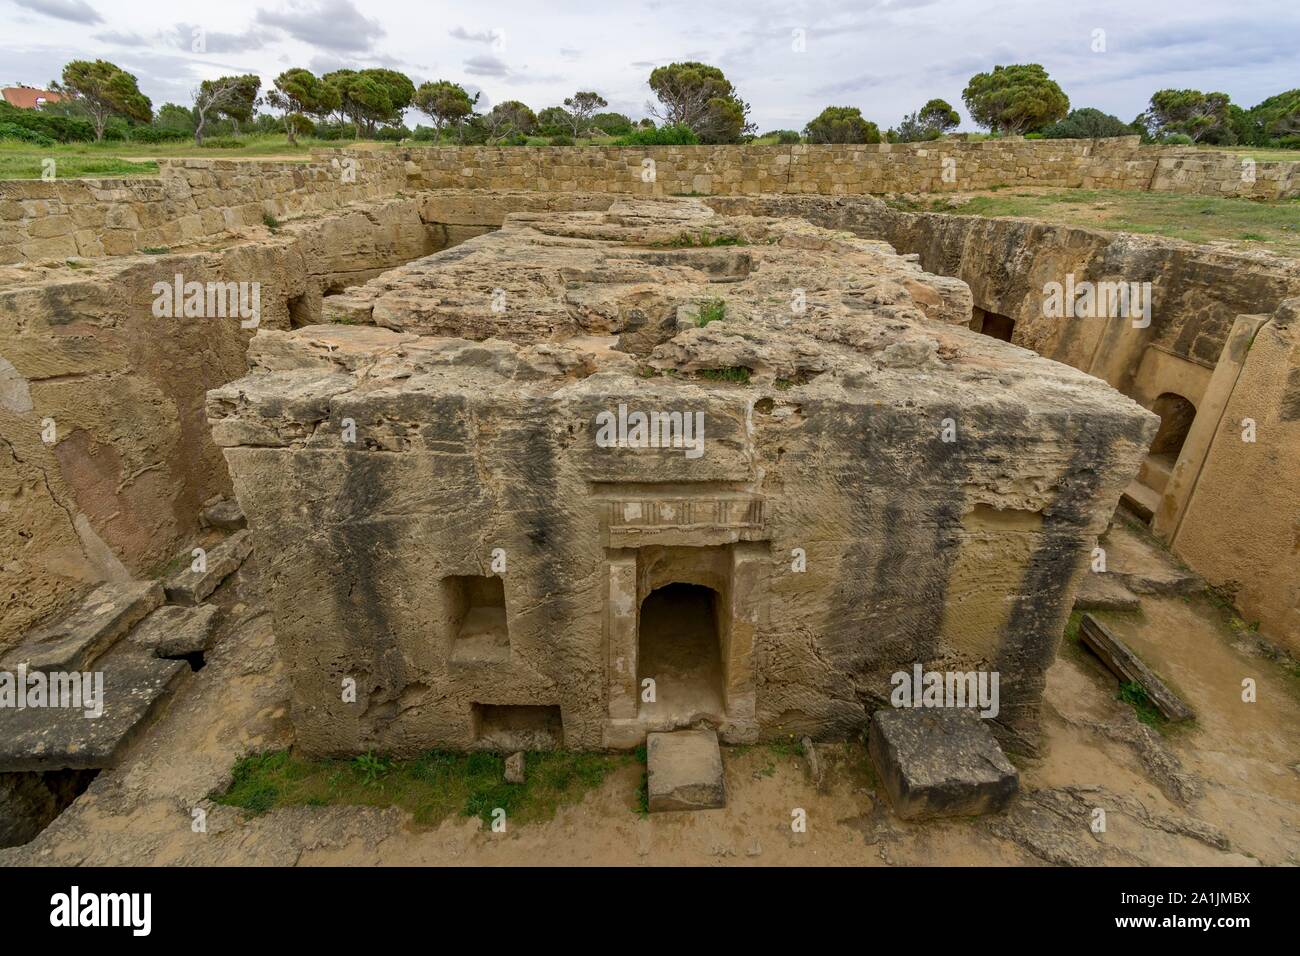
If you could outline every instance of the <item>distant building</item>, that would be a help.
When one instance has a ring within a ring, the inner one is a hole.
[[[6,103],[15,107],[26,109],[36,109],[48,103],[56,103],[61,101],[65,98],[60,94],[42,89],[24,86],[5,87],[0,93]]]

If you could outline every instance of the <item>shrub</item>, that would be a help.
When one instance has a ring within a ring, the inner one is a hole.
[[[354,123],[321,123],[316,125],[309,132],[317,138],[325,141],[350,140],[357,138],[357,129]]]
[[[42,133],[10,122],[0,122],[0,140],[18,141],[40,146],[52,146],[56,142],[53,138]]]
[[[571,136],[564,135],[551,136],[548,142],[550,146],[560,147],[565,146],[574,146],[575,142]]]
[[[1161,138],[1160,142],[1166,145],[1190,145],[1194,142],[1189,135],[1181,133],[1172,133]]]
[[[179,129],[150,126],[138,126],[129,128],[130,141],[151,144],[167,142],[180,142],[187,141],[192,137],[192,133]]]
[[[383,127],[376,131],[375,138],[380,141],[391,142],[397,142],[411,137],[411,131],[403,125],[397,126]]]
[[[775,138],[777,144],[784,145],[796,144],[801,142],[801,136],[796,130],[773,130],[763,134],[762,138]]]
[[[1044,134],[1040,132],[1031,132],[1025,134],[1024,139],[1029,140],[1040,140],[1044,138]]]
[[[418,125],[411,135],[411,139],[416,142],[436,142],[438,139],[438,131],[431,127],[423,125]]]
[[[1063,119],[1042,129],[1042,138],[1053,139],[1069,138],[1073,139],[1102,138],[1132,135],[1137,131],[1117,117],[1093,108],[1080,108],[1072,111]]]
[[[42,110],[20,109],[0,100],[0,123],[7,123],[34,131],[61,143],[91,141],[95,138],[92,125],[86,121],[58,115],[49,114]]]
[[[831,107],[826,108],[815,118],[807,124],[804,131],[810,143],[821,144],[875,144],[881,142],[881,135],[876,124],[863,118],[859,109],[855,107]]]
[[[679,126],[666,126],[658,128],[637,130],[615,140],[615,145],[622,146],[692,145],[697,145],[700,141],[698,137],[689,127]]]

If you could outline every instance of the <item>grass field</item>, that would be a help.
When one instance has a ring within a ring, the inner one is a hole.
[[[1238,199],[1137,191],[1108,191],[1073,189],[1031,192],[1010,188],[959,199],[954,206],[949,198],[933,198],[919,202],[892,201],[899,208],[991,217],[1022,217],[1052,223],[1171,237],[1197,243],[1223,240],[1240,249],[1260,248],[1292,256],[1300,256],[1300,200],[1261,202]]]

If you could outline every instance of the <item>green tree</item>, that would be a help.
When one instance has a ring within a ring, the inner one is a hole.
[[[1300,88],[1296,88],[1269,98],[1249,110],[1250,118],[1258,127],[1264,139],[1277,138],[1300,135]]]
[[[633,131],[634,125],[631,119],[626,115],[615,112],[601,112],[592,117],[591,125],[607,135],[614,136],[627,135]]]
[[[961,97],[974,121],[996,133],[1019,134],[1038,130],[1065,117],[1069,109],[1069,100],[1057,83],[1050,78],[1042,66],[1037,64],[1019,64],[1007,66],[995,66],[992,72],[978,74],[971,78]]]
[[[250,121],[260,86],[260,79],[255,74],[237,76],[225,76],[212,80],[204,80],[193,93],[194,105],[193,114],[195,121],[193,132],[196,144],[201,145],[209,117],[224,116],[237,124],[239,120]]]
[[[598,110],[608,106],[608,102],[596,92],[588,91],[580,91],[563,101],[569,120],[569,126],[575,139],[585,134],[592,128],[591,121]]]
[[[1135,131],[1130,124],[1125,123],[1117,117],[1094,108],[1081,108],[1072,111],[1063,119],[1043,129],[1042,134],[1045,139],[1073,139],[1104,138],[1133,135]]]
[[[537,134],[552,137],[567,135],[571,126],[569,113],[562,107],[555,106],[543,109],[537,115]]]
[[[285,130],[290,144],[296,144],[296,135],[311,130],[309,116],[324,117],[340,107],[341,98],[338,90],[334,85],[326,83],[306,69],[294,68],[282,73],[274,79],[274,88],[268,91],[266,98],[268,105],[283,111]]]
[[[471,98],[465,89],[459,85],[445,80],[422,83],[415,94],[413,104],[416,109],[430,117],[433,122],[437,140],[441,140],[444,129],[455,128],[458,132],[458,139],[463,139],[464,124],[473,114],[480,95],[477,93]]]
[[[342,69],[323,75],[321,80],[338,91],[339,100],[338,109],[355,124],[359,132],[367,136],[374,136],[378,125],[400,125],[403,111],[411,105],[416,93],[416,88],[410,79],[398,71],[375,68],[359,70]]]
[[[863,119],[859,108],[829,106],[804,127],[804,134],[808,142],[818,144],[843,143],[881,143],[881,135],[876,124]]]
[[[738,97],[732,85],[718,68],[696,62],[684,62],[656,68],[650,75],[649,84],[659,101],[659,107],[650,106],[650,111],[666,126],[684,126],[691,129],[703,143],[736,143],[744,133],[753,132],[753,125],[747,122],[749,106]]]
[[[172,103],[167,103],[159,108],[152,124],[161,129],[176,130],[188,133],[193,133],[195,126],[195,120],[191,109]]]
[[[936,131],[940,134],[946,134],[960,125],[960,116],[948,102],[939,98],[935,98],[928,101],[917,113],[918,120],[925,128]]]
[[[489,142],[497,142],[519,136],[526,136],[537,127],[537,117],[528,106],[516,99],[496,104],[490,111],[483,116],[483,124],[487,132]]]
[[[136,77],[110,62],[103,60],[90,61],[77,60],[67,63],[62,72],[62,82],[51,83],[51,89],[75,100],[85,111],[94,129],[96,141],[102,141],[108,120],[115,115],[126,117],[142,123],[149,123],[152,118],[152,103],[139,89]]]
[[[1154,139],[1179,134],[1187,136],[1194,143],[1204,140],[1222,142],[1225,132],[1231,134],[1230,117],[1230,97],[1222,92],[1205,93],[1195,90],[1182,90],[1164,89],[1153,94],[1147,110],[1140,119]]]

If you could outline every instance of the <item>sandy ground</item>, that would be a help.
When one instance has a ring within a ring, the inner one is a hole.
[[[830,770],[819,793],[802,758],[761,746],[723,749],[729,799],[726,810],[641,816],[634,811],[640,769],[621,768],[578,804],[563,807],[552,821],[490,833],[476,819],[450,818],[435,829],[414,827],[402,811],[347,807],[291,807],[256,817],[208,802],[206,794],[227,784],[232,764],[242,753],[291,745],[286,679],[276,655],[269,616],[260,611],[251,568],[218,593],[229,614],[226,633],[202,670],[191,675],[157,723],[137,741],[117,769],[104,771],[64,814],[27,846],[0,851],[0,864],[108,864],[757,865],[1109,864],[1300,865],[1300,694],[1297,679],[1228,630],[1219,611],[1201,597],[1145,597],[1141,615],[1110,615],[1107,622],[1190,702],[1199,716],[1194,725],[1160,734],[1137,721],[1131,708],[1115,699],[1115,682],[1086,651],[1067,645],[1048,674],[1041,757],[1021,760],[1022,794],[1006,813],[978,819],[908,825],[895,817],[876,788],[860,742],[818,747]],[[1258,702],[1241,702],[1242,678],[1257,681]],[[807,832],[792,831],[792,812],[806,810]],[[192,832],[194,809],[206,811],[206,832]],[[1097,809],[1105,810],[1106,832],[1091,832]]]

